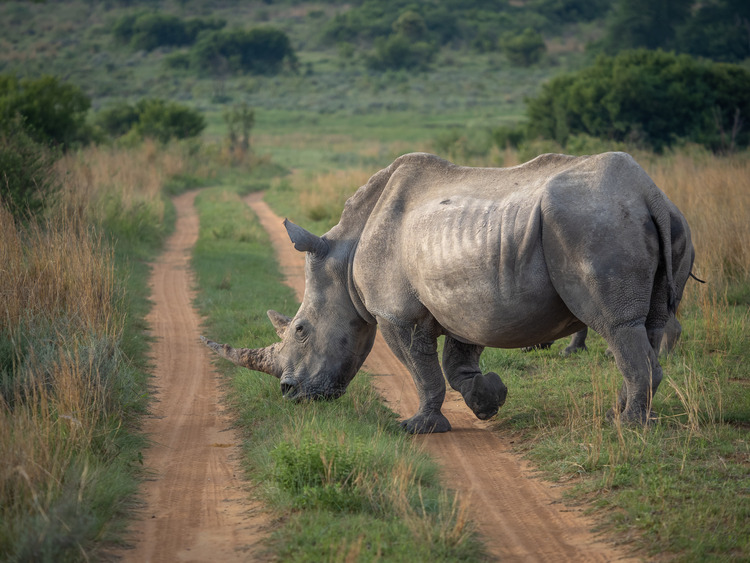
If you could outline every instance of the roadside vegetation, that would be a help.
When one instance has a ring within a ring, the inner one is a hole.
[[[276,339],[264,310],[296,311],[295,298],[280,282],[265,235],[239,196],[261,188],[276,211],[320,235],[335,224],[347,197],[401,153],[427,150],[461,164],[509,167],[548,151],[587,154],[609,150],[630,151],[687,216],[697,251],[695,273],[706,285],[691,280],[679,313],[684,332],[679,347],[663,361],[665,378],[653,404],[662,421],[644,430],[611,426],[603,420],[622,378],[606,355],[603,340],[591,333],[588,352],[564,360],[552,351],[485,351],[482,367],[501,373],[511,391],[494,424],[498,432],[513,433],[518,451],[536,463],[542,476],[565,483],[570,502],[589,505],[603,528],[642,556],[689,561],[746,560],[750,555],[750,441],[750,363],[747,340],[750,312],[750,156],[748,152],[748,9],[745,1],[535,0],[527,2],[305,2],[241,3],[204,0],[96,3],[70,0],[55,3],[1,2],[0,13],[0,442],[0,559],[17,560],[90,560],[120,539],[141,476],[139,422],[148,405],[147,264],[157,253],[174,220],[168,196],[191,187],[222,184],[199,195],[202,234],[194,256],[208,327],[215,338],[259,347]],[[433,463],[414,449],[361,373],[340,401],[292,406],[281,400],[276,380],[234,369],[227,372],[245,441],[247,472],[282,519],[267,546],[281,560],[478,560],[482,552],[461,499],[441,492]]]
[[[16,213],[4,202],[0,207],[0,262],[1,309],[0,334],[0,450],[3,460],[0,471],[0,553],[6,561],[56,561],[87,560],[97,556],[108,543],[120,538],[124,520],[135,499],[145,439],[137,433],[138,421],[147,406],[147,337],[142,319],[147,310],[147,265],[142,261],[153,256],[170,227],[170,208],[161,191],[169,176],[186,167],[180,153],[155,151],[152,144],[135,150],[92,149],[64,157],[44,172],[45,182],[56,185],[56,200],[41,213],[31,217]]]

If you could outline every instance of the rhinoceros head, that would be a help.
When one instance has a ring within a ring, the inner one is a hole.
[[[292,318],[271,310],[268,315],[282,341],[262,349],[239,349],[205,340],[206,344],[223,357],[239,365],[279,377],[284,397],[294,400],[306,399],[335,398],[341,396],[363,363],[373,344],[377,327],[361,317],[352,301],[348,280],[351,243],[330,241],[313,234],[286,220],[285,227],[296,249],[306,253],[305,269],[306,287],[303,301],[296,315]]]

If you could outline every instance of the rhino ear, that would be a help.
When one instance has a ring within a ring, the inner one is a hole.
[[[293,223],[285,218],[284,225],[290,238],[293,243],[295,248],[299,251],[309,252],[314,255],[322,258],[327,254],[329,247],[326,241]]]
[[[267,315],[274,327],[279,337],[283,338],[287,328],[290,323],[292,319],[289,317],[278,312],[274,310],[268,310]]]

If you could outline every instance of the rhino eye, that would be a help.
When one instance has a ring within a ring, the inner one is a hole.
[[[300,323],[300,324],[295,325],[295,337],[299,339],[303,339],[305,336],[306,332],[306,328],[304,324]]]

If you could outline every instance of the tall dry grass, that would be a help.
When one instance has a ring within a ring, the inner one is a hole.
[[[130,148],[93,146],[76,153],[68,153],[58,163],[56,168],[63,185],[60,201],[64,209],[60,211],[67,214],[76,213],[93,222],[100,223],[113,213],[129,213],[147,208],[155,221],[161,222],[164,218],[165,205],[162,196],[162,188],[169,179],[194,171],[195,167],[185,149],[176,144],[163,147],[147,139],[142,145]]]
[[[0,461],[0,552],[18,560],[53,560],[67,557],[71,550],[85,559],[92,539],[98,536],[120,499],[113,491],[103,490],[101,482],[121,474],[114,467],[120,451],[119,438],[126,410],[138,402],[135,370],[123,357],[122,338],[125,325],[124,292],[117,278],[113,249],[104,233],[111,226],[140,235],[147,229],[162,229],[166,208],[161,188],[169,178],[189,170],[186,154],[179,148],[162,148],[147,142],[139,148],[125,149],[94,147],[65,155],[55,166],[62,187],[59,199],[43,220],[25,225],[17,224],[8,209],[0,208]],[[115,488],[128,486],[118,482]]]
[[[645,166],[655,183],[672,199],[688,220],[696,253],[695,273],[710,283],[716,292],[721,293],[729,283],[750,283],[750,154],[740,154],[729,156],[720,156],[703,153],[678,153],[657,159]]]
[[[294,174],[290,181],[293,187],[299,194],[300,204],[310,219],[314,221],[326,221],[329,228],[337,223],[346,201],[359,187],[367,183],[374,171],[357,168],[352,169],[346,169],[312,175]]]
[[[0,502],[1,537],[11,532],[23,544],[15,553],[31,557],[45,557],[42,544],[60,541],[60,523],[76,526],[60,513],[61,497],[69,490],[65,511],[87,512],[81,505],[86,495],[89,452],[102,420],[112,409],[112,369],[102,370],[120,335],[122,315],[117,309],[117,296],[112,255],[99,236],[76,216],[58,215],[41,224],[19,227],[7,210],[0,207],[0,288],[0,309],[3,338],[13,348],[3,350],[3,368],[0,372]],[[30,522],[39,522],[39,529],[31,531]]]

